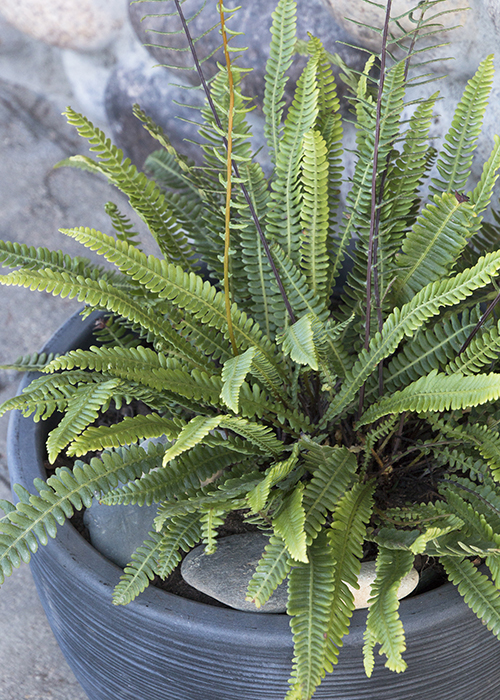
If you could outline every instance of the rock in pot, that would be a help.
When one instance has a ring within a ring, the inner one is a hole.
[[[268,602],[261,609],[256,609],[255,604],[245,600],[248,584],[268,542],[268,536],[258,532],[249,532],[219,539],[215,554],[205,555],[203,546],[198,546],[189,553],[184,560],[181,567],[182,576],[187,583],[198,590],[227,605],[236,609],[269,613],[286,613],[287,601],[287,587],[286,582],[280,585]],[[371,594],[371,587],[376,577],[375,562],[362,562],[360,575],[358,579],[359,589],[350,588],[354,595],[355,609],[366,608]],[[402,581],[398,591],[398,599],[405,597],[415,589],[419,581],[419,574],[413,567]]]

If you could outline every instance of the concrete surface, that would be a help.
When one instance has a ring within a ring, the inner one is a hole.
[[[0,20],[0,238],[53,248],[62,247],[66,252],[82,254],[82,247],[58,233],[58,228],[83,225],[109,230],[103,204],[110,199],[120,206],[124,202],[106,184],[87,173],[70,169],[52,170],[53,164],[69,155],[82,151],[83,142],[66,125],[60,113],[66,104],[79,108],[65,77],[58,51],[33,39],[29,39]],[[0,591],[0,700],[86,700],[86,696],[76,681],[56,643],[37,597],[29,568],[24,566],[7,579]],[[63,320],[79,307],[78,303],[18,288],[0,287],[0,363],[10,361],[25,353],[38,350]],[[0,498],[8,498],[10,494],[6,458],[6,439],[8,416],[0,418]],[[0,370],[0,402],[15,394],[20,375]]]

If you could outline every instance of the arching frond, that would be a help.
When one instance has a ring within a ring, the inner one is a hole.
[[[426,376],[422,377],[389,397],[382,399],[365,412],[358,423],[359,427],[373,422],[385,415],[392,413],[401,413],[405,411],[426,412],[441,412],[447,410],[465,409],[498,399],[500,395],[500,374],[467,376],[457,372],[449,376],[433,370]]]
[[[401,655],[406,649],[403,626],[398,614],[399,603],[397,593],[402,579],[410,570],[413,565],[414,556],[412,552],[380,548],[377,558],[376,578],[371,588],[371,594],[366,629],[364,635],[365,644],[363,650],[365,668],[367,675],[371,676],[374,666],[373,650],[376,644],[380,644],[379,654],[384,654],[387,658],[385,665],[392,671],[401,672],[405,670],[407,666]]]
[[[291,618],[291,627],[294,640],[294,656],[292,676],[300,689],[300,697],[309,700],[324,674],[323,662],[333,600],[335,563],[331,550],[327,545],[326,533],[322,533],[308,549],[308,563],[294,565],[289,575],[289,598],[287,611]]]
[[[248,585],[246,600],[254,602],[257,608],[263,606],[269,599],[278,586],[282,583],[290,570],[291,566],[290,554],[286,545],[283,540],[279,537],[272,535],[264,550],[262,557]]]
[[[154,579],[160,543],[162,538],[158,533],[150,532],[147,538],[142,545],[138,547],[132,555],[132,561],[125,566],[124,572],[120,578],[120,582],[116,585],[113,594],[113,605],[124,605],[130,602],[146,589],[150,582]]]

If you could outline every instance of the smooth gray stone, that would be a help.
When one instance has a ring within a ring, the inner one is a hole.
[[[199,107],[203,104],[203,97],[198,90],[186,90],[179,86],[179,79],[163,67],[154,65],[153,59],[138,52],[134,60],[128,59],[126,63],[119,63],[112,72],[105,90],[104,103],[114,142],[138,167],[142,168],[147,157],[152,152],[161,148],[160,144],[145,130],[142,122],[133,115],[132,108],[135,103],[162,128],[174,147],[178,152],[200,161],[200,148],[188,140],[198,140],[198,125],[190,122],[200,122],[201,118],[198,110],[184,105],[189,104]]]
[[[288,595],[287,582],[283,582],[264,606],[257,608],[254,603],[245,600],[247,587],[268,541],[268,537],[259,532],[249,532],[221,538],[215,552],[209,556],[204,554],[204,546],[195,547],[184,559],[181,566],[181,574],[187,583],[198,590],[235,609],[246,611],[266,613],[285,613]]]
[[[84,514],[84,522],[89,531],[92,545],[107,558],[123,568],[131,561],[131,556],[137,547],[141,545],[148,536],[148,532],[154,529],[153,523],[157,510],[157,504],[149,506],[127,505],[118,505],[110,506],[101,504],[95,500],[91,508],[86,510]]]

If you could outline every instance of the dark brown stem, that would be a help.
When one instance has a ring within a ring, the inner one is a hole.
[[[496,305],[500,300],[500,291],[495,298],[490,304],[486,310],[483,314],[471,333],[460,349],[458,356],[464,352],[470,344],[473,339],[478,332],[484,324],[488,317],[491,313]]]
[[[388,34],[392,0],[388,0],[386,10],[382,41],[380,68],[380,75],[377,98],[372,177],[371,192],[371,203],[370,226],[367,261],[366,294],[365,337],[364,348],[368,349],[370,341],[370,333],[372,302],[372,277],[375,277],[375,288],[378,289],[378,273],[373,261],[376,257],[375,244],[377,236],[377,222],[379,218],[377,214],[377,204],[380,199],[380,195],[377,190],[378,158],[381,124],[381,116],[382,98],[385,79],[385,67],[386,63]],[[359,401],[358,416],[362,415],[364,401],[365,389],[364,384],[360,392]]]
[[[238,179],[243,193],[271,268],[289,316],[291,324],[295,323],[296,319],[287,296],[280,276],[274,261],[267,241],[265,237],[256,212],[247,189],[241,180],[239,169],[234,160],[232,160],[232,167],[235,175]],[[204,76],[190,32],[181,7],[180,0],[174,0],[176,7],[195,65],[196,70],[198,74],[210,108],[217,126],[221,130],[223,130],[222,124],[215,107],[208,84]],[[228,146],[227,139],[223,137],[223,140],[226,150]]]

